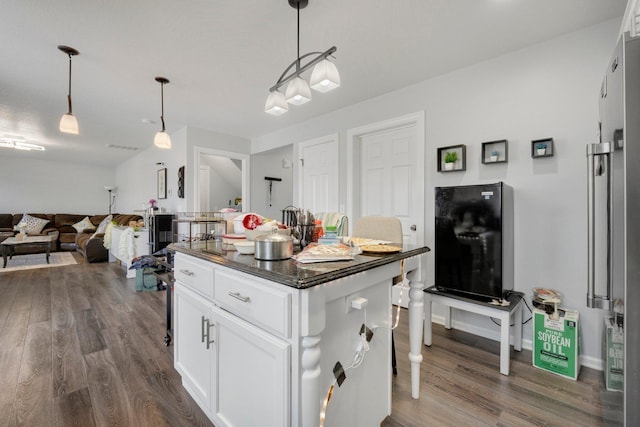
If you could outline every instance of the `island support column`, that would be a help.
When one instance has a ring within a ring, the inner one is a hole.
[[[302,347],[301,363],[302,367],[301,390],[301,411],[302,427],[318,427],[320,423],[320,414],[322,405],[321,386],[321,373],[320,362],[321,358],[320,341],[320,335],[326,326],[326,313],[325,308],[326,300],[323,288],[319,286],[303,291],[301,299],[302,309],[301,323]]]
[[[407,273],[406,277],[410,284],[408,311],[409,315],[409,335],[410,347],[409,358],[411,365],[411,381],[412,397],[418,400],[420,391],[420,365],[423,359],[422,352],[422,340],[424,316],[424,285],[421,281],[419,263],[420,256],[405,260],[404,268]]]

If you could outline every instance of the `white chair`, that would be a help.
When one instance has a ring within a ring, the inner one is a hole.
[[[402,225],[399,219],[395,217],[373,216],[366,216],[358,219],[355,224],[353,235],[355,237],[359,237],[380,240],[384,240],[399,244],[403,244],[403,238]]]
[[[402,245],[403,241],[402,225],[399,219],[395,217],[371,216],[366,216],[358,219],[355,224],[353,237],[358,237],[371,239],[388,241]],[[394,375],[397,375],[397,371],[395,347],[394,339],[392,330],[392,367]],[[393,278],[393,285],[400,283],[403,279],[403,275],[401,274]]]

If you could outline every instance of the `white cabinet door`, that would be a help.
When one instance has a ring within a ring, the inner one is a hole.
[[[290,348],[289,344],[214,306],[215,329],[217,354],[217,417],[227,426],[241,427],[245,426],[278,427],[290,427]]]
[[[189,290],[183,284],[176,282],[174,290],[174,315],[175,319],[174,342],[174,367],[181,374],[183,385],[208,416],[214,411],[211,405],[214,400],[212,394],[214,390],[212,386],[214,380],[213,371],[215,364],[215,346],[212,342],[214,337],[214,329],[212,315],[212,304],[202,297]]]

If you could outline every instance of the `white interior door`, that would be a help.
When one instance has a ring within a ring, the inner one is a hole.
[[[299,207],[307,209],[313,213],[324,212],[338,212],[338,139],[337,134],[326,137],[304,142],[299,145],[300,172],[301,180],[299,188]]]
[[[383,216],[391,216],[399,218],[403,226],[403,238],[405,243],[416,244],[421,243],[419,237],[424,235],[424,196],[423,185],[418,184],[423,182],[424,159],[418,153],[416,124],[382,130],[377,132],[363,135],[359,138],[359,162],[360,166],[358,211],[360,216],[378,215]]]

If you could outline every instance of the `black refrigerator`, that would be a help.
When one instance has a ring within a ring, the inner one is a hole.
[[[511,187],[501,182],[489,184],[435,188],[435,284],[438,290],[479,299],[503,298],[505,292],[513,289],[513,191]]]

